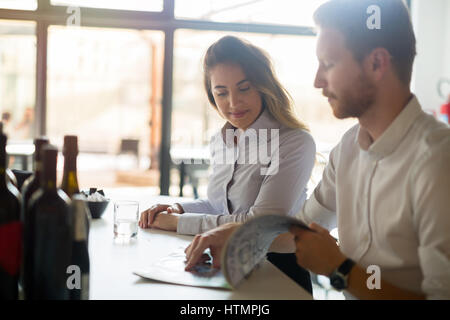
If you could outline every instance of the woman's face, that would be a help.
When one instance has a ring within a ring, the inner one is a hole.
[[[218,109],[219,113],[235,127],[240,129],[245,130],[258,118],[262,110],[262,100],[259,93],[248,79],[239,65],[228,63],[222,63],[215,66],[210,70],[211,90]]]

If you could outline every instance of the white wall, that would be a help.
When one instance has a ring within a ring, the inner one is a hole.
[[[437,92],[437,82],[443,77],[450,79],[450,0],[412,0],[412,8],[411,8],[413,27],[415,32],[417,43],[417,55],[413,69],[412,90],[417,96],[422,105],[425,110],[433,110],[437,111],[444,100],[440,98]]]

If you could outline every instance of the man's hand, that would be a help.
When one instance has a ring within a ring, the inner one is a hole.
[[[139,226],[142,228],[147,228],[151,227],[156,217],[159,213],[164,212],[171,214],[173,213],[177,214],[181,214],[184,213],[184,210],[180,204],[176,203],[172,205],[162,204],[157,204],[142,212],[140,217]],[[176,226],[175,229],[176,231]]]
[[[297,263],[301,266],[317,274],[329,276],[346,258],[341,252],[334,238],[329,234],[328,230],[314,223],[310,223],[309,227],[313,231],[309,231],[295,226],[291,227],[290,231],[295,237]]]
[[[216,228],[208,231],[202,234],[197,234],[191,244],[187,247],[185,251],[186,255],[186,265],[185,270],[189,270],[202,260],[204,251],[209,247],[213,261],[213,267],[219,268],[221,264],[220,258],[223,247],[231,235],[241,224],[237,223],[227,223]]]

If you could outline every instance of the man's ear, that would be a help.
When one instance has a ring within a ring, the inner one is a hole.
[[[365,67],[367,72],[372,75],[373,81],[379,81],[383,79],[392,66],[391,59],[392,58],[389,52],[384,48],[376,48],[365,58]]]

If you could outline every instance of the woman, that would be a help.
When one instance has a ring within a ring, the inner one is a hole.
[[[212,137],[210,145],[213,172],[209,180],[207,199],[166,205],[157,204],[142,213],[139,223],[141,228],[152,227],[176,232],[182,234],[199,234],[229,222],[243,222],[252,217],[265,214],[274,214],[293,215],[298,212],[306,199],[306,186],[313,168],[315,156],[315,144],[303,123],[296,118],[291,98],[276,77],[270,59],[262,50],[247,42],[232,36],[226,36],[209,47],[204,58],[204,85],[210,103],[227,122],[219,133]],[[312,287],[308,271],[297,265],[295,254],[285,254],[269,253],[267,259],[312,294]],[[270,156],[264,161],[254,162],[255,155],[265,155],[270,148]]]
[[[212,137],[211,142],[213,172],[209,180],[208,189],[208,199],[179,203],[172,205],[156,204],[142,213],[139,223],[141,228],[151,227],[193,235],[204,232],[227,222],[242,222],[254,216],[270,213],[292,215],[299,211],[306,198],[306,186],[311,174],[315,157],[315,142],[306,130],[306,126],[296,118],[291,98],[276,77],[270,59],[262,50],[251,44],[236,37],[225,36],[208,48],[204,60],[204,85],[210,103],[227,122],[219,133]],[[258,136],[258,149],[264,144],[263,136],[267,136],[267,148],[272,150],[269,168],[274,163],[278,166],[273,170],[267,170],[267,163],[256,163],[249,161],[221,161],[223,154],[236,156],[232,160],[248,159],[260,150],[256,150],[248,143],[246,132],[261,134],[260,129],[267,129],[267,135]],[[278,141],[276,153],[272,148],[277,137]],[[230,129],[234,136],[230,144]]]
[[[209,47],[204,58],[204,85],[210,103],[227,122],[219,133],[212,137],[211,142],[213,172],[209,180],[207,199],[167,205],[157,204],[142,212],[139,224],[141,228],[153,227],[185,234],[195,235],[229,222],[242,222],[254,216],[270,213],[292,215],[299,211],[306,198],[306,186],[311,174],[315,157],[315,143],[307,131],[306,126],[296,118],[290,96],[276,78],[270,59],[262,50],[247,42],[232,36],[225,36]],[[258,142],[256,148],[271,149],[270,163],[256,163],[247,160],[257,153],[261,155],[261,150],[255,150],[255,144],[249,143],[247,137],[254,137],[256,132]],[[229,161],[222,161],[224,153]]]

